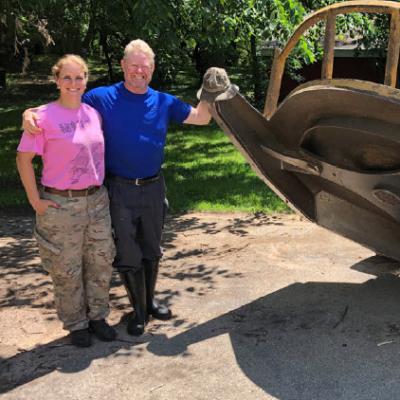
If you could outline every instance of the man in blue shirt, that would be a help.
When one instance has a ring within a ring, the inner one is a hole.
[[[192,107],[170,94],[159,92],[149,87],[155,67],[154,52],[146,42],[138,39],[131,42],[126,46],[121,64],[124,75],[124,81],[110,86],[96,88],[84,94],[83,101],[96,109],[102,117],[106,148],[106,185],[109,191],[111,216],[114,230],[117,253],[113,264],[120,274],[135,312],[128,322],[128,334],[141,335],[150,316],[164,320],[171,318],[171,311],[165,306],[158,304],[154,298],[155,289],[161,252],[160,244],[166,209],[165,186],[161,171],[163,161],[167,130],[170,122],[200,125],[208,124],[211,118],[207,103],[200,101],[196,107]],[[24,113],[24,127],[32,133],[38,131],[34,124],[35,115],[28,111]]]

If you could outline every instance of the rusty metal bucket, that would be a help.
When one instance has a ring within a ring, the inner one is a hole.
[[[283,50],[276,50],[264,115],[252,107],[233,85],[218,92],[214,86],[208,94],[214,118],[243,154],[261,179],[295,210],[319,225],[368,247],[383,255],[400,260],[400,90],[396,89],[397,69],[400,45],[400,3],[386,1],[351,1],[331,5],[312,14],[301,24]],[[391,28],[384,84],[356,80],[332,79],[335,24],[336,15],[355,11],[387,13],[391,15]],[[305,30],[320,20],[326,20],[325,48],[321,80],[309,82],[298,87],[287,96],[278,107],[277,103],[286,58]],[[206,80],[202,91],[207,92]]]

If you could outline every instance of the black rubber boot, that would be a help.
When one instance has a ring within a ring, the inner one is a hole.
[[[104,320],[106,319],[101,319],[99,320],[90,320],[89,323],[89,332],[94,334],[99,340],[107,342],[115,340],[117,335],[116,336],[116,331]]]
[[[148,321],[148,317],[146,303],[146,290],[144,268],[139,269],[141,270],[135,272],[133,271],[120,272],[121,279],[126,289],[131,304],[135,311],[133,316],[128,320],[127,330],[130,335],[139,336],[143,334]]]
[[[71,344],[77,347],[87,347],[91,346],[91,339],[89,331],[86,327],[85,329],[83,329],[72,331],[70,333]]]
[[[159,304],[154,297],[155,293],[155,289],[158,275],[159,265],[159,260],[149,260],[143,259],[143,263],[144,267],[146,284],[147,300],[147,314],[152,315],[155,319],[164,320],[168,320],[172,318],[172,314],[170,310],[164,305]]]

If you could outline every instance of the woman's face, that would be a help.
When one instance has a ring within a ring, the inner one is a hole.
[[[86,88],[87,81],[87,77],[84,70],[82,66],[74,62],[66,62],[62,67],[56,80],[57,86],[60,91],[60,96],[67,96],[70,98],[81,97],[84,92]]]

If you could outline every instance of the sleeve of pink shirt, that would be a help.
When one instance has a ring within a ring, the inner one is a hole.
[[[45,120],[45,111],[47,105],[39,107],[37,112],[38,118],[37,122],[39,127],[42,128],[42,133],[36,134],[31,134],[25,131],[23,133],[19,145],[17,149],[18,152],[33,152],[38,155],[42,156],[44,151],[45,137],[44,138]]]
[[[17,149],[18,152],[33,152],[41,156],[43,155],[44,145],[44,135],[43,133],[37,134],[30,134],[25,131],[24,131],[21,138],[19,145]]]

